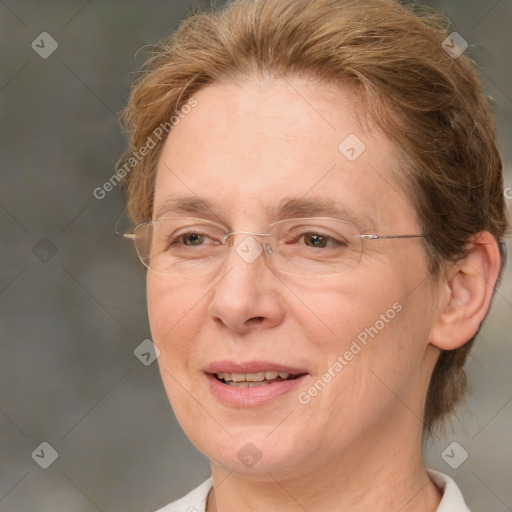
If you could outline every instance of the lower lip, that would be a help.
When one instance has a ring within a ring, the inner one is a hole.
[[[307,375],[305,374],[291,380],[279,381],[264,385],[249,387],[233,387],[226,384],[217,379],[215,375],[208,374],[207,377],[209,381],[211,391],[216,398],[223,403],[233,407],[250,407],[260,405],[271,401],[290,392],[301,384],[303,380]]]

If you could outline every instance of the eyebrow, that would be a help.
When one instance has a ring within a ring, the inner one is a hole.
[[[199,214],[207,214],[217,216],[213,205],[208,201],[195,196],[185,196],[179,197],[169,196],[156,211],[155,220],[167,213],[184,214],[182,213]]]
[[[356,214],[348,208],[340,203],[331,199],[318,197],[305,198],[285,197],[275,206],[266,207],[265,211],[269,217],[279,220],[290,218],[313,217],[333,217],[354,222],[357,225],[365,229],[368,224],[368,219]],[[217,210],[211,202],[196,196],[169,196],[157,210],[155,218],[157,219],[166,213],[181,214],[206,215],[213,216],[220,220]]]

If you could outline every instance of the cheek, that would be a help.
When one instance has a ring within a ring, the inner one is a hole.
[[[344,375],[333,388],[341,386],[345,392],[354,390],[359,399],[364,399],[364,393],[373,396],[375,391],[384,387],[378,380],[378,375],[394,389],[402,386],[406,379],[416,372],[421,365],[425,349],[428,343],[428,331],[431,319],[427,287],[423,284],[418,286],[426,276],[418,274],[417,278],[406,282],[399,272],[392,273],[388,264],[382,268],[376,266],[376,272],[361,279],[355,274],[346,277],[340,286],[322,290],[309,290],[307,295],[295,290],[307,306],[302,314],[297,314],[294,318],[301,318],[302,326],[317,355],[321,355],[317,369],[319,374],[326,372],[341,357],[343,369],[335,374]],[[338,397],[344,396],[338,389]]]
[[[199,420],[198,413],[195,407],[195,401],[190,399],[189,390],[194,389],[192,382],[196,375],[195,363],[197,359],[197,344],[193,342],[197,340],[205,322],[204,304],[201,300],[201,295],[194,291],[198,287],[188,286],[183,283],[179,283],[166,276],[155,276],[148,275],[147,284],[147,296],[149,320],[153,341],[160,350],[158,365],[167,396],[178,420],[185,428],[188,433],[194,433],[194,422]]]
[[[372,285],[362,286],[362,280],[354,273],[352,276],[346,276],[339,280],[339,285],[330,281],[323,287],[309,283],[307,288],[292,287],[295,296],[298,300],[293,302],[297,309],[288,313],[302,324],[304,331],[309,333],[309,341],[318,344],[318,348],[328,351],[333,350],[339,351],[349,347],[351,341],[359,335],[364,340],[366,329],[371,329],[377,321],[379,331],[397,316],[396,306],[393,310],[393,305],[401,295],[400,288],[397,284],[384,284],[377,278],[364,280]],[[382,324],[380,317],[383,313],[387,324]]]
[[[193,341],[200,331],[205,318],[204,313],[200,313],[205,304],[201,300],[201,294],[194,290],[198,287],[188,286],[184,283],[178,282],[167,276],[157,276],[148,274],[147,285],[147,299],[149,320],[153,341],[160,350],[159,364],[162,370],[167,369],[174,372],[187,367],[194,348]]]

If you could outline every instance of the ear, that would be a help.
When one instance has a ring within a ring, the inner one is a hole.
[[[431,332],[430,343],[442,350],[453,350],[461,346],[472,338],[478,330],[489,308],[499,272],[501,259],[498,245],[494,237],[487,230],[474,235],[468,240],[467,255],[452,266],[441,280],[439,287],[439,309],[436,321]]]

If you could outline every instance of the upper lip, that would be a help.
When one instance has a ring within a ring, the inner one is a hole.
[[[210,364],[206,367],[205,372],[209,374],[224,373],[233,373],[242,374],[255,373],[269,371],[285,372],[294,375],[304,374],[309,373],[304,368],[294,367],[278,363],[262,361],[254,361],[237,363],[232,361],[225,360],[221,361],[217,361]]]

